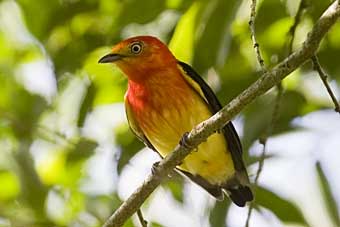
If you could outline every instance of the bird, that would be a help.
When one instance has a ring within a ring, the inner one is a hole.
[[[111,52],[99,59],[98,63],[114,63],[128,79],[127,91],[124,98],[126,114],[130,128],[137,138],[163,158],[172,152],[184,134],[190,131],[196,125],[207,119],[220,110],[222,106],[213,91],[198,73],[189,65],[176,59],[176,58],[164,43],[154,36],[136,36],[121,41],[112,47]],[[220,130],[209,137],[192,152],[176,167],[176,171],[193,181],[204,189],[218,200],[223,200],[226,194],[237,206],[244,207],[246,203],[253,200],[248,174],[242,158],[242,147],[238,134],[230,121]]]

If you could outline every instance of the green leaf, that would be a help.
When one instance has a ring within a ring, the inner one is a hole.
[[[258,9],[256,13],[256,19],[255,24],[257,33],[260,34],[265,30],[273,23],[274,23],[282,18],[289,16],[287,12],[286,7],[282,1],[272,0],[269,0],[261,2],[261,4],[258,4]]]
[[[329,36],[328,34],[329,39],[324,40],[323,45],[324,43],[324,48],[318,52],[318,55],[319,61],[326,73],[327,73],[329,80],[336,79],[339,85],[340,79],[340,68],[338,63],[337,58],[339,55],[340,49],[340,45],[338,41],[338,37],[340,33],[340,26],[337,22],[330,32]]]
[[[303,107],[307,104],[306,101],[305,97],[297,91],[284,91],[284,93],[282,97],[281,104],[279,110],[279,116],[274,128],[274,134],[276,134],[284,131],[291,128],[290,123],[293,119],[301,114],[303,110]]]
[[[47,186],[43,185],[35,169],[34,165],[33,160],[29,151],[30,143],[27,141],[22,140],[20,146],[19,151],[16,153],[15,158],[19,167],[17,174],[18,174],[20,181],[21,191],[19,203],[22,203],[27,205],[31,208],[34,213],[36,218],[44,218],[45,201],[47,194]]]
[[[11,121],[12,127],[17,137],[22,139],[26,138],[30,139],[35,129],[36,125],[41,113],[44,111],[47,106],[46,101],[41,97],[37,95],[34,95],[30,93],[23,88],[19,86],[14,86],[10,91],[9,99],[8,114],[12,116]]]
[[[70,151],[67,157],[67,162],[75,162],[83,160],[89,158],[93,153],[94,155],[94,151],[98,144],[95,141],[89,140],[85,138],[81,138],[77,143],[74,148]]]
[[[145,1],[135,0],[131,0],[127,1],[123,1],[123,5],[120,16],[118,24],[121,26],[131,23],[139,23],[143,24],[148,22],[157,17],[165,8],[165,1],[154,0],[150,0],[146,2]]]
[[[321,191],[322,191],[326,206],[330,216],[334,224],[334,226],[340,226],[340,222],[339,211],[337,207],[337,202],[333,195],[331,186],[330,185],[326,175],[325,174],[321,166],[320,162],[317,162],[316,165],[316,169],[318,174],[320,187],[321,187]]]
[[[171,40],[169,44],[169,48],[177,59],[181,61],[187,62],[191,62],[194,52],[194,41],[195,37],[194,36],[196,25],[197,18],[197,14],[202,4],[198,1],[193,3],[189,9],[182,15],[177,25]]]
[[[322,15],[324,11],[333,1],[329,0],[324,1],[316,0],[308,0],[307,3],[307,5],[308,15],[312,15],[311,16],[314,22],[315,21]]]
[[[236,40],[234,42],[237,42],[232,45],[229,50],[229,57],[227,58],[223,68],[217,69],[217,73],[221,81],[221,87],[218,91],[217,94],[222,104],[226,104],[239,94],[258,78],[258,75],[253,70],[251,65],[248,60],[240,51],[239,47],[245,44]],[[243,67],[237,67],[241,65]],[[234,69],[237,68],[237,70]]]
[[[256,200],[256,204],[264,207],[268,209],[272,212],[282,221],[286,223],[298,223],[303,225],[307,225],[307,223],[303,216],[301,212],[294,204],[287,200],[266,189],[261,187],[257,187],[255,190]]]
[[[25,17],[27,18],[26,21],[27,26],[34,35],[39,39],[44,39],[48,32],[48,24],[53,20],[52,15],[56,14],[55,13],[61,6],[60,2],[56,0],[47,1],[41,0],[36,0],[33,5],[30,0],[19,0],[18,2],[22,9]],[[58,16],[62,17],[62,15]]]
[[[216,201],[216,202],[210,213],[209,219],[210,223],[211,226],[216,227],[225,227],[226,225],[226,218],[230,204],[231,204],[229,199],[227,199],[223,201]]]
[[[231,24],[236,14],[239,4],[242,2],[238,0],[215,0],[211,1],[207,1],[207,4],[203,5],[201,8],[199,23],[197,27],[199,34],[196,34],[198,37],[195,47],[196,52],[193,63],[195,69],[202,73],[212,66],[217,66],[221,67],[225,62],[229,47],[231,36]]]
[[[243,144],[246,150],[257,139],[263,136],[266,131],[268,126],[271,122],[273,110],[275,103],[275,98],[276,94],[269,94],[263,97],[256,100],[251,105],[247,106],[244,112],[245,119],[244,128]],[[274,128],[273,134],[280,133],[292,128],[291,127],[290,123],[295,117],[300,115],[306,102],[305,98],[299,93],[294,91],[285,91],[281,99],[278,118]]]
[[[27,25],[30,30],[39,40],[44,41],[46,40],[52,29],[66,22],[71,20],[74,16],[83,12],[89,11],[97,8],[98,1],[64,1],[52,0],[48,1],[40,0],[35,0],[33,5],[32,0],[19,0],[18,2],[23,10]]]
[[[287,42],[287,35],[289,30],[293,23],[293,19],[290,17],[284,17],[273,22],[261,33],[257,34],[258,39],[261,44],[261,51],[264,55],[265,59],[264,59],[267,66],[274,64],[276,64],[278,60],[285,58],[287,54],[287,50],[284,49]],[[271,60],[270,57],[275,57]]]

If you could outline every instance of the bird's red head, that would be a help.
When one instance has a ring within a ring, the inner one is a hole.
[[[156,38],[151,36],[137,36],[124,40],[117,44],[113,47],[111,52],[100,59],[98,63],[114,63],[127,75],[129,79],[136,80],[142,79],[143,80],[154,71],[158,71],[166,68],[175,64],[176,64],[176,60],[166,45]]]

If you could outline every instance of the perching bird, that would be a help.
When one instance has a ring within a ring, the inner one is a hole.
[[[113,47],[112,52],[101,58],[98,63],[115,63],[128,78],[128,87],[125,97],[125,108],[130,127],[136,136],[150,148],[164,157],[173,150],[180,140],[183,134],[190,131],[194,126],[210,117],[221,109],[221,105],[212,90],[196,72],[188,65],[177,60],[166,46],[155,37],[147,36],[139,36],[124,40]],[[212,135],[204,142],[198,146],[197,150],[188,155],[176,169],[202,187],[212,195],[220,200],[224,198],[225,191],[236,205],[243,207],[247,201],[251,201],[253,196],[249,186],[248,175],[242,160],[242,149],[238,135],[230,121],[220,132]]]

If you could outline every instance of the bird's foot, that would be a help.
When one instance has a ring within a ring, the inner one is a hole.
[[[188,142],[188,138],[189,132],[185,132],[181,138],[179,144],[187,149],[191,150],[195,148],[190,144]]]
[[[151,170],[152,174],[155,174],[157,172],[157,168],[158,168],[160,162],[159,161],[154,163],[153,164]]]

